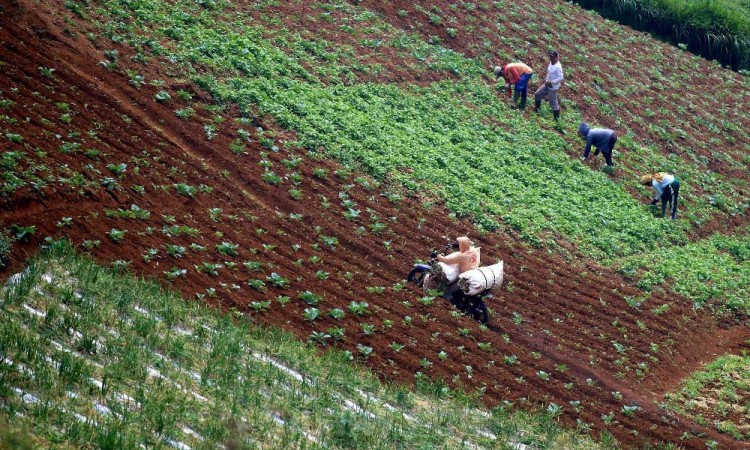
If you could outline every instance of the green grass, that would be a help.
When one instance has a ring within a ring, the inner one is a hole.
[[[599,10],[611,17],[629,25],[634,25],[667,37],[678,43],[682,44],[710,59],[716,59],[735,70],[750,71],[750,4],[745,0],[619,0],[614,1],[592,0],[575,0],[581,5]]]
[[[707,426],[713,426],[739,440],[750,441],[750,356],[724,355],[704,367],[704,369],[691,375],[689,379],[683,382],[679,390],[667,395],[669,407],[689,417],[694,418],[697,422]]]
[[[0,228],[0,268],[4,267],[11,253],[13,242],[13,240],[8,232],[4,228]]]
[[[415,388],[379,384],[376,377],[350,361],[351,355],[334,349],[321,355],[313,345],[301,343],[287,333],[255,326],[243,315],[219,312],[184,300],[153,283],[105,269],[75,255],[67,242],[50,242],[2,294],[0,336],[0,416],[8,431],[0,434],[0,446],[28,434],[39,447],[77,448],[82,447],[122,449],[186,444],[193,448],[254,448],[259,445],[276,448],[462,448],[470,444],[496,449],[519,441],[546,449],[563,442],[568,448],[598,448],[598,444],[561,429],[550,415],[515,412],[503,407],[488,411],[478,406],[476,397],[417,379]]]

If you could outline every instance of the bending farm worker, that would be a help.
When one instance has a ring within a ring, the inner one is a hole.
[[[676,219],[676,215],[679,189],[680,185],[679,180],[674,175],[663,172],[644,175],[640,178],[640,183],[645,186],[652,186],[656,194],[652,200],[650,205],[656,205],[661,199],[661,217],[665,216],[667,202],[671,204],[671,220]]]
[[[506,90],[509,97],[512,85],[514,88],[513,105],[521,109],[525,109],[527,100],[528,84],[533,75],[533,70],[527,65],[521,62],[507,64],[505,67],[496,66],[494,71],[496,78],[502,76],[506,82]],[[520,105],[518,102],[520,96]]]
[[[563,74],[562,67],[559,61],[559,55],[557,51],[550,51],[548,55],[550,60],[547,70],[547,74],[543,85],[539,87],[535,93],[535,112],[538,113],[543,99],[548,99],[553,112],[555,121],[559,123],[560,109],[558,97],[558,91],[564,78]]]
[[[441,255],[437,256],[437,261],[449,264],[458,264],[460,274],[469,270],[478,268],[480,261],[480,248],[472,246],[472,241],[467,237],[464,236],[457,238],[458,246],[458,251],[445,256]]]
[[[600,128],[595,128],[591,129],[585,122],[581,122],[578,129],[579,136],[586,141],[583,158],[587,160],[592,146],[596,147],[594,156],[602,153],[608,166],[612,166],[612,152],[617,141],[617,135],[613,130]]]

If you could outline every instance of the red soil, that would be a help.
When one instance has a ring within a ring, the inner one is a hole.
[[[505,399],[528,408],[556,403],[565,407],[561,421],[574,427],[577,419],[593,424],[594,431],[609,430],[626,446],[640,447],[647,441],[671,441],[689,448],[703,448],[705,439],[716,439],[724,448],[737,448],[744,444],[657,407],[663,393],[716,355],[737,350],[750,336],[746,327],[721,328],[714,319],[673,294],[653,293],[638,310],[627,305],[624,298],[643,295],[625,278],[592,262],[568,261],[556,253],[528,247],[516,237],[499,233],[478,234],[468,222],[453,220],[440,204],[427,210],[418,199],[402,192],[402,200],[389,201],[381,192],[398,190],[363,177],[376,188],[368,188],[356,174],[336,174],[337,164],[282,145],[294,137],[265,118],[256,118],[251,127],[236,124],[236,111],[210,112],[203,108],[211,99],[154,63],[140,68],[148,80],[163,79],[172,92],[180,87],[194,92],[196,116],[186,121],[175,116],[174,110],[189,104],[176,98],[162,105],[153,99],[159,88],[145,85],[138,89],[129,84],[123,67],[111,71],[98,64],[103,53],[66,25],[61,5],[41,11],[30,0],[4,6],[0,43],[2,97],[16,102],[1,112],[18,123],[2,122],[2,131],[23,134],[24,142],[3,144],[4,151],[25,151],[24,170],[37,170],[47,187],[23,186],[1,199],[0,224],[36,225],[36,233],[28,243],[17,243],[4,277],[20,269],[26,257],[34,254],[45,236],[66,237],[79,247],[86,240],[102,241],[90,253],[98,262],[128,261],[134,274],[162,279],[191,299],[214,288],[215,296],[205,295],[202,301],[245,312],[260,323],[282,327],[307,340],[311,333],[338,326],[346,329],[346,339],[337,345],[357,355],[357,343],[375,349],[369,360],[359,359],[386,380],[412,383],[417,372],[468,390],[484,388],[483,402],[492,407]],[[505,260],[506,284],[492,303],[491,327],[484,331],[471,319],[451,316],[451,308],[440,298],[428,307],[418,301],[422,294],[409,287],[394,290],[416,260],[454,236],[467,233],[482,247],[483,261]],[[275,131],[278,153],[262,147],[255,139],[247,143],[247,154],[238,156],[227,150],[239,128]],[[297,296],[307,290],[322,295],[321,318],[314,322],[303,320],[305,305]],[[198,229],[198,236],[171,237],[163,233],[163,215],[175,215],[175,223]],[[105,210],[129,209],[134,203],[152,213],[147,220],[108,218]],[[129,164],[116,189],[108,190],[99,185],[102,177],[114,176],[106,164]],[[164,244],[188,246],[194,242],[207,247],[203,254],[190,250],[181,259],[166,255]],[[178,195],[172,185],[177,183],[212,186],[213,190],[190,197]],[[202,262],[236,262],[236,270],[223,267],[217,277],[195,271]],[[263,181],[262,153],[284,179],[277,187]],[[80,152],[61,153],[62,141],[81,143],[81,149],[98,148],[103,154],[89,159]],[[340,197],[344,191],[362,213],[355,220],[346,220]],[[240,245],[236,257],[218,255],[215,246],[226,240]],[[368,301],[370,314],[359,318],[346,308],[352,301]],[[162,273],[176,267],[188,269],[188,276],[168,283]],[[289,288],[274,288],[265,278],[273,272],[289,280]],[[126,238],[118,244],[106,236],[111,229],[127,229]],[[253,312],[250,302],[273,300],[268,312]],[[637,403],[642,409],[634,417],[624,416],[622,406]],[[266,292],[259,292],[246,284],[252,278],[266,281]],[[340,322],[325,314],[335,306],[347,312]],[[245,270],[242,261],[262,261],[259,273]],[[72,113],[69,123],[61,119],[60,102],[67,103]],[[203,126],[216,123],[218,135],[209,141]],[[74,189],[60,177],[91,181]],[[378,221],[388,227],[376,235],[367,227]],[[376,325],[376,333],[364,335],[360,322]],[[219,222],[208,218],[211,207],[223,210]],[[149,247],[160,251],[149,263],[142,256]],[[503,363],[504,355],[517,355],[519,364],[510,366]],[[616,421],[607,427],[600,417],[614,411]],[[288,192],[292,187],[302,191],[304,200],[294,200]],[[41,75],[39,67],[55,68],[52,79]],[[320,237],[337,237],[338,244],[330,248]],[[127,65],[129,50],[118,48],[123,66]],[[280,294],[292,298],[284,307],[274,300]],[[399,353],[388,348],[393,341],[406,345]],[[74,219],[71,226],[56,226],[64,216]],[[668,311],[657,315],[652,309],[669,303]],[[314,168],[328,170],[328,177],[315,177]],[[428,370],[419,365],[422,357],[434,362]],[[489,352],[478,349],[479,342],[492,343]],[[580,401],[581,412],[575,412],[569,401]],[[542,381],[537,371],[550,373],[550,381]],[[131,189],[143,185],[147,194],[142,196]],[[441,349],[450,355],[445,362],[437,358]],[[513,312],[523,317],[520,326],[513,322]],[[471,330],[468,338],[458,333],[459,327]],[[290,167],[295,156],[303,159],[297,167]],[[366,288],[386,287],[382,295]],[[293,171],[303,176],[294,187]],[[613,397],[614,390],[623,394],[622,402]],[[411,326],[403,323],[406,316],[414,318]],[[686,431],[697,437],[680,440]],[[620,355],[612,341],[624,346]],[[294,220],[289,214],[302,214],[302,220]],[[329,272],[323,280],[318,271]]]

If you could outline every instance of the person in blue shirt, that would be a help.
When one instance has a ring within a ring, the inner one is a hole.
[[[617,135],[613,130],[600,128],[590,128],[585,122],[581,122],[578,129],[579,136],[587,142],[584,151],[583,158],[587,160],[589,155],[592,144],[596,149],[593,156],[602,153],[608,166],[613,166],[612,159],[612,153],[617,139]]]
[[[676,215],[680,182],[674,175],[663,172],[658,173],[643,175],[640,180],[640,183],[645,186],[652,186],[656,194],[652,200],[650,205],[656,205],[661,199],[661,216],[665,216],[667,202],[671,205],[671,220],[676,219]]]

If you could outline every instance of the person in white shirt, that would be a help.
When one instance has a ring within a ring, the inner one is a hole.
[[[538,113],[541,106],[541,102],[546,98],[548,99],[553,112],[555,121],[559,123],[560,109],[558,98],[558,91],[564,78],[563,75],[562,67],[559,61],[559,55],[557,51],[550,51],[549,54],[550,63],[547,69],[547,75],[543,85],[539,87],[535,93],[535,112]]]
[[[645,186],[652,186],[656,194],[652,200],[651,205],[656,205],[661,199],[661,216],[665,216],[667,202],[671,205],[671,220],[676,219],[676,215],[680,183],[676,176],[663,172],[658,173],[643,175],[640,180],[641,184]]]

